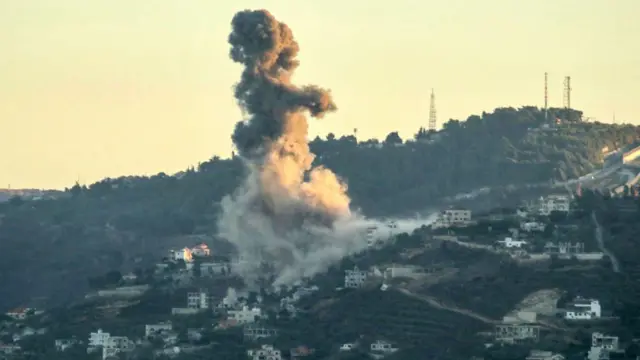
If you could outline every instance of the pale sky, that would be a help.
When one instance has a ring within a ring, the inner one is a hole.
[[[265,8],[291,27],[301,47],[301,65],[294,81],[331,88],[339,111],[311,124],[311,135],[350,134],[357,127],[359,138],[382,137],[394,129],[407,138],[427,124],[430,89],[435,88],[439,125],[450,118],[462,119],[500,106],[543,105],[544,71],[549,73],[549,105],[562,106],[563,76],[572,76],[572,107],[585,111],[586,115],[609,123],[615,111],[617,122],[640,123],[640,39],[640,0],[326,0],[322,1],[280,0],[0,0],[0,187],[64,188],[78,180],[86,185],[106,177],[137,174],[174,173],[216,155],[227,157],[231,152],[230,133],[241,116],[231,93],[242,69],[228,58],[230,22],[236,10]]]

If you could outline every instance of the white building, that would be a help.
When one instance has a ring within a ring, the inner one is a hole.
[[[527,244],[527,242],[523,240],[515,240],[511,237],[507,237],[503,240],[499,240],[498,243],[502,244],[504,247],[509,248],[522,248],[523,245]]]
[[[589,320],[599,318],[601,317],[601,306],[598,300],[592,299],[576,298],[572,303],[568,305],[565,311],[564,318],[567,320]]]
[[[256,360],[281,360],[282,358],[281,351],[269,345],[262,345],[260,349],[248,350],[247,354],[251,359]]]
[[[541,232],[545,230],[546,226],[544,223],[538,222],[522,222],[520,225],[520,229],[527,232],[535,232],[533,231]]]
[[[211,298],[207,292],[201,290],[200,292],[187,293],[187,308],[194,309],[209,309],[211,305]]]
[[[172,323],[170,322],[165,322],[167,323],[162,323],[149,325],[145,325],[145,337],[150,337],[166,332],[171,332],[172,330]]]
[[[439,214],[437,219],[431,226],[433,229],[440,228],[467,226],[471,223],[471,210],[457,209],[448,209]]]
[[[239,324],[243,324],[254,323],[258,319],[262,317],[262,313],[260,308],[250,308],[246,306],[243,306],[242,309],[236,310],[230,310],[227,312],[228,316],[228,320],[235,321]]]
[[[567,195],[561,195],[557,194],[555,195],[550,195],[545,198],[540,198],[538,212],[542,215],[550,215],[553,211],[566,212],[570,212],[570,197]]]
[[[105,346],[108,342],[110,338],[110,334],[99,329],[97,332],[94,332],[90,333],[88,345],[88,350],[91,350],[93,348],[101,347]]]
[[[398,348],[393,347],[390,343],[380,340],[378,340],[370,344],[370,351],[373,352],[388,354],[398,351]]]
[[[346,270],[345,273],[344,288],[358,288],[364,285],[366,281],[368,275],[367,271],[361,271],[356,265],[353,270]]]
[[[103,360],[107,360],[108,358],[115,357],[122,352],[126,352],[134,350],[135,346],[135,343],[126,337],[121,337],[110,337],[107,342],[102,349],[102,356]]]
[[[598,332],[594,332],[592,335],[592,342],[591,347],[587,355],[587,359],[592,360],[608,360],[610,357],[610,353],[615,352],[621,352],[619,345],[619,338],[616,336],[608,336]]]

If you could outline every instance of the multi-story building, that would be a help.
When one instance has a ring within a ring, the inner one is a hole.
[[[353,270],[345,270],[344,288],[358,288],[364,285],[366,281],[368,275],[368,271],[361,271],[356,265]]]
[[[211,306],[211,298],[209,294],[203,290],[198,291],[200,292],[187,293],[187,308],[194,309],[209,309]]]
[[[132,351],[135,347],[135,343],[126,337],[116,336],[118,337],[110,337],[107,342],[102,348],[102,354],[103,360],[106,360],[113,357],[117,357],[119,353]]]
[[[103,333],[102,329],[98,329],[97,332],[94,332],[90,333],[88,344],[88,349],[89,353],[93,348],[102,347],[106,345],[110,338],[110,333],[104,332]]]
[[[609,336],[595,331],[592,335],[592,342],[591,347],[587,355],[587,360],[606,360],[610,359],[610,354],[615,353],[622,352],[619,345],[619,338],[616,336]]]
[[[566,306],[568,307],[565,309],[564,318],[567,320],[590,320],[602,317],[601,316],[601,306],[598,300],[592,299],[587,299],[579,297]]]
[[[431,225],[433,229],[440,228],[457,227],[466,226],[471,223],[471,210],[459,209],[448,209],[439,214],[435,222]]]
[[[555,195],[550,195],[545,198],[540,198],[538,212],[542,215],[549,216],[553,211],[564,212],[570,212],[570,204],[571,198],[567,195],[563,195],[557,194]]]
[[[523,341],[538,341],[540,334],[540,327],[537,323],[537,315],[535,312],[521,311],[511,315],[505,316],[503,319],[501,324],[496,325],[495,334],[495,340],[504,343],[517,343]]]

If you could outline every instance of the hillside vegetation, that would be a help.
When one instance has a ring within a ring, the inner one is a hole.
[[[0,288],[6,289],[0,297],[0,308],[23,304],[38,296],[53,302],[64,301],[84,292],[87,278],[111,269],[128,271],[158,259],[169,247],[190,245],[204,236],[215,233],[215,219],[221,198],[232,191],[246,174],[238,158],[226,159],[215,157],[176,176],[161,174],[150,177],[130,177],[104,180],[88,186],[75,185],[56,200],[25,201],[17,197],[0,205],[0,249],[4,259],[0,264]],[[316,138],[311,143],[312,150],[318,155],[316,161],[331,168],[348,182],[354,205],[370,216],[390,215],[421,210],[443,197],[479,188],[538,182],[580,176],[601,166],[603,146],[613,149],[634,143],[640,134],[640,128],[629,125],[610,125],[580,122],[581,112],[575,111],[564,115],[560,109],[550,109],[549,118],[568,118],[573,120],[544,130],[544,113],[537,108],[526,107],[521,109],[503,108],[462,121],[450,120],[437,134],[419,129],[413,139],[403,140],[393,131],[382,141],[374,140],[360,141],[354,136]]]

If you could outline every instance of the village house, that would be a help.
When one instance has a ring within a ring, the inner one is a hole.
[[[209,309],[211,306],[211,297],[206,290],[201,290],[198,292],[192,292],[187,294],[187,307],[193,309],[201,309],[199,310]]]
[[[201,290],[198,292],[191,292],[187,294],[187,308],[172,308],[172,315],[193,315],[201,312],[211,308],[212,300],[211,302],[211,297],[206,290]]]
[[[253,324],[249,325],[243,327],[243,338],[252,341],[276,336],[279,332],[275,329],[269,328],[258,325]]]
[[[356,266],[351,270],[345,270],[344,287],[347,288],[358,288],[364,285],[366,281],[368,275],[368,271],[362,271]]]
[[[227,320],[235,321],[239,324],[245,324],[254,323],[258,319],[262,318],[262,312],[260,308],[249,308],[248,306],[244,306],[238,310],[229,310],[227,313],[228,317]]]
[[[584,247],[585,249],[584,243],[580,242],[575,243],[567,242],[559,242],[556,244],[552,242],[547,242],[544,247],[544,252],[548,254],[565,255],[579,254],[584,253]]]
[[[370,348],[371,354],[374,358],[380,358],[393,353],[399,350],[399,349],[395,347],[390,343],[382,340],[378,340],[370,344]]]
[[[531,222],[524,222],[520,223],[520,229],[527,232],[541,232],[545,230],[546,226],[547,225],[541,222],[533,221]]]
[[[471,210],[459,209],[449,209],[440,213],[435,221],[431,226],[433,229],[442,228],[457,227],[461,227],[468,226],[471,222]]]
[[[135,347],[135,343],[126,337],[116,336],[111,336],[110,334],[99,329],[97,332],[90,333],[88,346],[87,349],[87,353],[91,353],[97,350],[102,350],[102,356],[103,360],[113,357],[122,352],[127,352],[132,351]]]
[[[540,336],[540,327],[537,323],[537,313],[528,311],[521,311],[508,315],[504,317],[501,324],[496,325],[495,334],[495,340],[502,343],[508,343],[512,344],[527,340],[530,341],[537,341]]]
[[[0,354],[9,355],[16,354],[20,352],[21,351],[21,347],[19,345],[15,344],[5,344],[1,342],[0,343]]]
[[[554,195],[550,195],[545,198],[541,197],[539,201],[538,213],[541,215],[548,216],[554,211],[561,212],[570,212],[570,199],[569,195],[559,194]]]
[[[526,360],[564,360],[565,358],[563,355],[551,352],[552,351],[532,350],[531,350],[529,355],[526,358]]]
[[[564,315],[565,320],[590,320],[602,317],[601,316],[601,306],[598,300],[592,299],[587,299],[579,297],[572,302],[568,304],[565,310]]]
[[[591,347],[587,354],[587,360],[606,360],[610,359],[610,353],[620,353],[625,350],[620,349],[619,342],[619,338],[616,336],[609,336],[595,331],[592,335],[592,342]]]
[[[393,264],[387,268],[384,273],[384,278],[396,278],[400,277],[409,278],[414,278],[418,277],[423,276],[425,272],[424,268],[420,267],[421,266],[409,265]]]
[[[200,264],[200,272],[201,276],[207,276],[207,277],[219,275],[230,275],[230,264],[223,262],[207,262]]]
[[[88,353],[92,352],[97,349],[104,346],[108,341],[110,337],[110,333],[104,332],[100,329],[97,330],[99,331],[90,333],[87,350]]]
[[[116,337],[109,337],[105,344],[102,348],[102,354],[103,360],[105,360],[111,357],[114,357],[123,352],[129,352],[135,350],[135,343],[126,337],[118,336]]]
[[[290,349],[290,353],[289,351],[290,357],[288,357],[292,360],[298,359],[312,355],[315,351],[316,350],[303,345],[304,346],[300,346]]]
[[[69,339],[58,339],[54,341],[54,345],[57,351],[61,352],[65,351],[70,348],[77,345],[80,345],[82,342],[77,339],[73,338]]]
[[[194,247],[190,249],[191,251],[192,256],[201,257],[206,257],[211,255],[210,250],[206,244],[201,244],[199,245]]]
[[[184,260],[182,261],[188,262],[192,262],[193,260],[192,255],[190,249],[186,248],[182,248],[184,249],[174,250],[169,250],[169,259],[175,261]]]
[[[161,334],[165,332],[171,332],[173,328],[172,323],[170,322],[164,322],[162,323],[149,325],[145,325],[145,337],[148,338],[156,336]]]
[[[281,360],[282,358],[280,350],[276,349],[270,345],[263,345],[258,349],[248,350],[247,353],[250,359],[255,360]]]
[[[35,311],[34,309],[23,307],[19,307],[21,308],[16,308],[6,313],[7,316],[15,320],[23,320],[32,315],[36,312]]]

